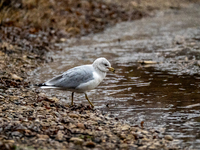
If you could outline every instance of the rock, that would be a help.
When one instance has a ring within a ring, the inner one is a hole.
[[[68,126],[68,128],[72,129],[78,127],[74,124],[70,123]]]
[[[62,141],[63,139],[64,134],[63,134],[61,130],[59,130],[57,134],[55,139],[59,141]]]
[[[147,146],[146,145],[138,147],[138,150],[146,150],[147,148]]]
[[[91,3],[87,1],[81,1],[81,5],[82,7],[87,9],[88,11],[91,7]]]
[[[141,133],[145,135],[148,135],[150,133],[148,131],[142,130],[141,129]]]
[[[46,140],[50,137],[47,135],[37,134],[37,136],[39,139],[37,140]]]
[[[76,34],[80,32],[80,29],[76,27],[71,27],[66,29],[67,32],[72,34]]]
[[[0,52],[0,56],[4,56],[5,54],[5,52],[4,54],[1,50]]]
[[[84,141],[82,141],[84,140],[77,137],[73,137],[69,140],[75,144],[77,144],[82,145]]]
[[[55,103],[59,101],[59,99],[55,97],[51,97],[53,98],[48,98],[47,102],[48,101],[52,103]]]
[[[174,43],[178,45],[185,43],[185,37],[178,35],[176,37],[175,35]]]
[[[127,140],[134,140],[135,139],[133,135],[132,134],[128,134],[126,137]]]
[[[115,144],[114,143],[106,142],[106,148],[107,150],[112,149],[116,149],[115,146]],[[102,147],[102,149],[103,149],[103,148]]]
[[[91,125],[98,125],[98,122],[90,120],[86,122],[88,123],[86,124]]]
[[[65,124],[69,123],[70,122],[69,118],[65,117],[61,119],[61,122]]]
[[[16,96],[11,96],[8,98],[12,101],[18,100],[20,98]]]
[[[135,150],[139,149],[137,145],[133,144],[129,144],[129,149],[131,150]],[[145,148],[145,150],[146,150],[146,149]]]
[[[41,126],[46,127],[50,126],[51,124],[48,122],[41,122]]]
[[[2,142],[9,143],[15,143],[15,141],[13,140],[5,140]]]
[[[24,132],[25,136],[30,137],[32,137],[36,135],[36,133],[29,130],[25,130],[25,134]]]
[[[64,42],[68,39],[64,38],[60,38],[61,43],[62,42]]]
[[[169,141],[173,141],[173,137],[170,135],[165,135],[164,138]]]
[[[123,143],[125,144],[120,144],[120,149],[128,149],[128,144],[127,144]]]
[[[15,150],[16,149],[15,145],[15,141],[13,140],[2,140],[4,141],[0,140],[0,149],[3,150]]]
[[[156,61],[146,60],[139,60],[138,62],[142,65],[151,64],[155,64],[160,63]]]
[[[151,140],[147,138],[143,138],[142,141],[142,143],[145,143],[150,141]]]
[[[126,138],[126,134],[123,133],[118,136],[122,139],[125,139]]]
[[[11,74],[11,78],[15,80],[19,80],[22,81],[24,79],[15,74]]]
[[[98,117],[94,116],[95,117],[91,117],[91,120],[98,122],[103,120],[102,119]]]
[[[14,136],[22,136],[22,134],[20,132],[16,131],[15,131],[11,133],[13,137]]]
[[[57,126],[59,128],[57,129],[64,130],[65,127],[61,125]]]
[[[144,135],[140,134],[138,134],[138,138],[141,139],[145,138],[144,137]]]
[[[124,125],[121,127],[122,131],[126,131],[130,129],[130,126],[128,125]]]
[[[198,59],[197,64],[199,67],[200,65],[200,61]]]
[[[100,137],[94,137],[93,141],[98,144],[100,144],[102,141]]]
[[[67,114],[70,116],[68,117],[75,118],[79,118],[79,115],[77,114],[71,113]]]
[[[162,146],[162,142],[160,142],[158,141],[153,144],[157,147],[161,147]]]
[[[50,126],[56,126],[58,124],[54,121],[51,121],[50,124]]]
[[[154,144],[149,147],[147,148],[150,150],[157,150],[159,148],[156,148]]]
[[[5,98],[1,95],[0,94],[0,99],[4,99]]]
[[[82,123],[77,123],[77,127],[83,129],[85,129],[85,125]]]
[[[97,145],[93,142],[91,141],[87,141],[89,142],[85,142],[84,145],[89,148],[93,148]]]
[[[45,93],[39,93],[38,96],[41,97],[47,97]]]
[[[102,131],[104,129],[101,127],[97,127],[97,130]]]

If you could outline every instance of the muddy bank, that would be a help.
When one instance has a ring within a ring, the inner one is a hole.
[[[116,70],[115,74],[109,73],[103,83],[94,90],[89,92],[89,96],[96,108],[109,112],[121,119],[126,120],[132,125],[138,125],[142,120],[146,128],[153,128],[157,129],[164,128],[166,133],[171,135],[175,138],[181,140],[182,147],[187,146],[195,149],[199,149],[199,108],[199,68],[198,64],[199,60],[199,39],[198,41],[200,19],[199,18],[199,6],[196,5],[186,9],[161,11],[157,16],[150,18],[145,18],[136,21],[119,23],[115,26],[95,35],[90,35],[74,40],[70,40],[62,52],[51,53],[54,59],[54,63],[49,63],[41,67],[30,73],[30,80],[34,83],[42,82],[55,76],[72,67],[78,65],[91,63],[98,56],[102,56],[108,58],[112,65]],[[65,102],[70,103],[70,92],[58,92],[54,90],[42,91],[48,94],[55,95]],[[81,104],[87,104],[87,100],[84,100],[84,95],[80,94],[75,94],[75,102]]]
[[[38,97],[36,97],[34,102],[30,101],[22,101],[26,104],[19,103],[21,102],[16,103],[16,100],[13,100],[14,105],[8,101],[1,105],[1,122],[0,120],[1,128],[1,147],[13,149],[16,147],[18,149],[34,149],[38,148],[47,149],[86,149],[90,148],[103,149],[158,149],[162,148],[167,149],[179,149],[172,144],[174,141],[172,136],[167,135],[163,136],[162,131],[154,130],[146,130],[141,127],[132,127],[119,121],[111,116],[103,114],[103,113],[97,110],[92,110],[88,107],[81,105],[70,107],[58,103],[56,98],[47,98],[44,94],[40,93]],[[29,90],[25,90],[23,91],[32,94]],[[19,97],[15,96],[17,100]]]
[[[92,33],[100,32],[107,27],[113,25],[118,22],[139,19],[147,15],[144,11],[134,9],[127,12],[125,7],[113,3],[109,3],[98,1],[46,1],[42,0],[24,1],[19,0],[15,1],[8,1],[2,0],[0,7],[0,52],[1,61],[0,63],[2,79],[0,83],[9,87],[12,81],[8,79],[14,74],[18,76],[22,79],[26,78],[26,72],[31,69],[35,68],[39,65],[53,61],[50,57],[48,58],[45,54],[50,51],[58,51],[63,49],[55,43],[61,43],[72,37],[80,37]]]
[[[39,90],[30,87],[30,83],[24,81],[27,75],[26,71],[35,68],[41,60],[45,61],[46,59],[43,60],[41,56],[35,56],[35,54],[30,55],[12,53],[8,55],[14,57],[14,58],[6,56],[3,53],[1,59],[4,55],[4,62],[8,61],[13,63],[6,64],[6,67],[1,71],[0,108],[0,146],[4,149],[36,149],[40,148],[45,149],[86,149],[90,148],[103,149],[117,149],[115,148],[124,149],[158,149],[163,148],[168,149],[172,148],[175,149],[179,149],[174,143],[178,142],[169,135],[164,135],[162,130],[147,130],[143,127],[143,123],[137,126],[131,126],[118,120],[119,119],[112,116],[113,115],[105,114],[97,110],[92,110],[90,106],[76,105],[72,107],[61,102],[55,97],[47,97],[44,93],[40,93]],[[38,57],[39,61],[33,58]]]
[[[30,87],[30,83],[24,80],[27,78],[27,71],[54,60],[50,57],[46,57],[46,52],[54,50],[59,50],[63,49],[56,44],[58,42],[64,42],[67,38],[80,36],[101,31],[110,25],[123,21],[138,19],[146,15],[146,11],[135,9],[128,11],[125,7],[115,4],[110,4],[103,2],[79,1],[75,3],[67,1],[65,5],[51,1],[52,3],[45,3],[42,1],[33,1],[25,2],[17,1],[14,4],[4,3],[1,8],[0,49],[0,104],[1,102],[0,110],[1,114],[0,121],[0,146],[6,149],[34,149],[38,148],[49,149],[63,148],[76,149],[86,148],[109,149],[147,149],[158,149],[162,148],[169,149],[171,148],[178,149],[175,145],[176,141],[170,136],[164,136],[160,130],[145,130],[142,123],[137,127],[128,125],[111,116],[103,114],[97,110],[93,110],[89,107],[80,105],[73,107],[60,103],[58,99],[54,97],[48,97],[37,90]]]

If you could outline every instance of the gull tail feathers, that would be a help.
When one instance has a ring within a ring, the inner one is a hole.
[[[48,85],[44,83],[39,83],[41,84],[37,84],[33,85],[41,88],[44,89],[55,88],[59,88],[52,85]]]

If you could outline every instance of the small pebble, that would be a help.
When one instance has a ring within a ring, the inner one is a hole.
[[[84,141],[82,141],[84,140],[77,137],[73,137],[69,140],[72,142],[76,144],[82,145]]]
[[[91,141],[87,141],[89,142],[84,143],[85,146],[91,148],[93,148],[97,145],[93,142]]]
[[[165,135],[164,138],[169,141],[173,141],[173,137],[170,135]]]

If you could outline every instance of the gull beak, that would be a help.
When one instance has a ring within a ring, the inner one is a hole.
[[[109,70],[110,71],[114,73],[115,73],[115,69],[112,67],[108,68]]]

